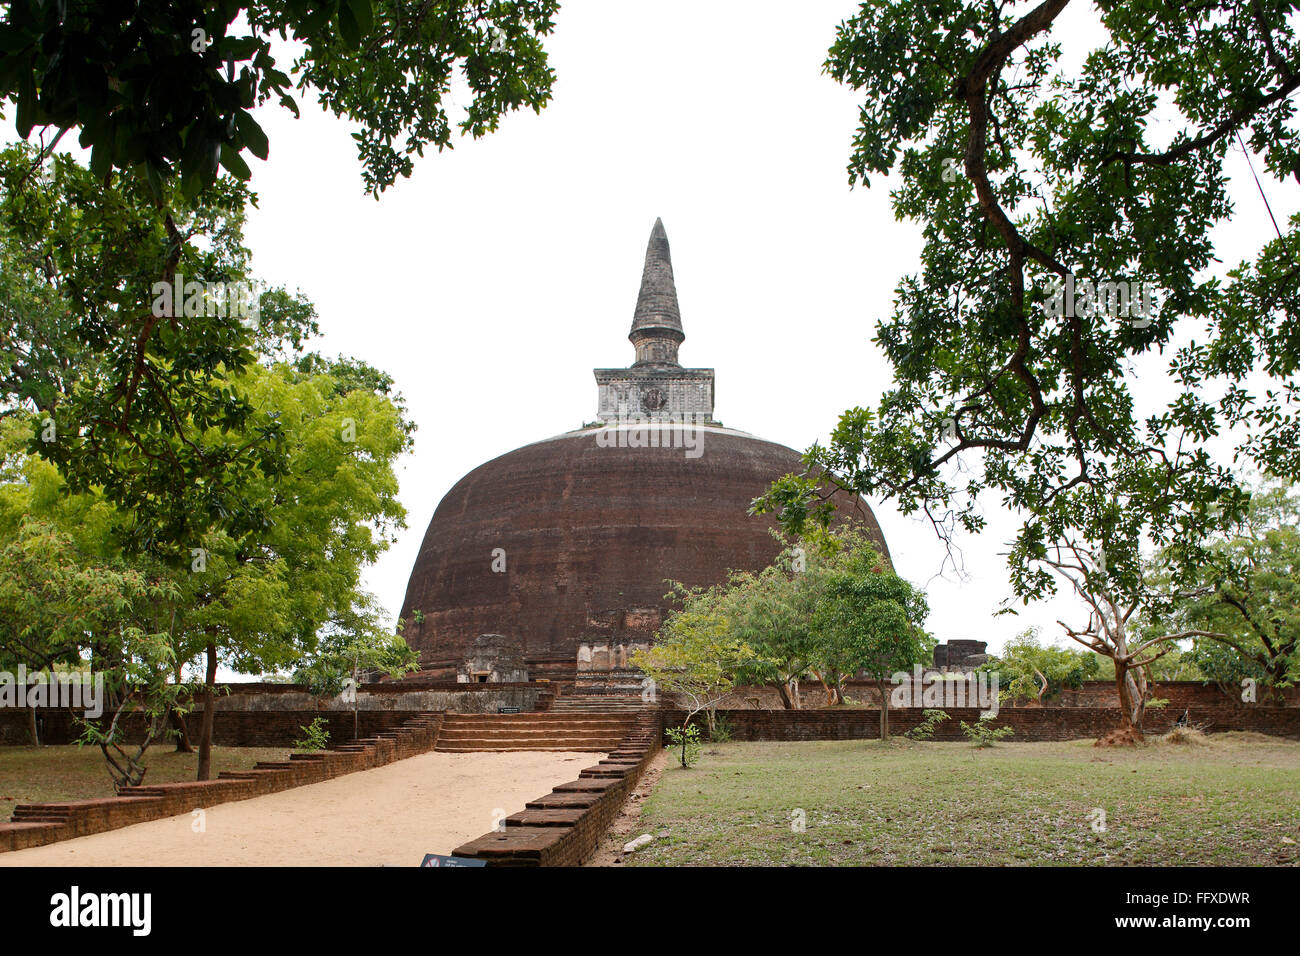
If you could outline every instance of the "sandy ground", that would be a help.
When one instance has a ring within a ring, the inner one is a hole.
[[[0,867],[78,865],[275,866],[418,865],[426,853],[449,854],[453,848],[494,828],[495,818],[521,811],[527,801],[543,795],[555,785],[578,778],[578,772],[604,758],[603,754],[520,751],[461,754],[435,752],[408,758],[386,766],[243,801],[217,805],[204,811],[200,833],[196,815],[183,815],[44,846],[0,854]]]

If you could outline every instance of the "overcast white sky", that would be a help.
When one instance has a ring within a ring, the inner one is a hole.
[[[349,126],[310,106],[299,121],[275,106],[258,112],[272,144],[268,163],[251,160],[260,207],[250,212],[247,237],[259,279],[303,290],[320,311],[321,351],[356,355],[394,375],[420,428],[400,474],[409,527],[365,579],[395,616],[425,528],[442,496],[471,468],[521,445],[575,428],[595,415],[596,391],[591,369],[630,364],[629,328],[649,230],[662,216],[670,240],[686,338],[682,363],[717,368],[716,416],[726,424],[800,450],[827,436],[846,407],[875,404],[892,375],[872,339],[876,320],[889,314],[898,278],[917,269],[919,229],[895,220],[889,201],[890,179],[850,191],[845,170],[857,117],[857,96],[820,73],[836,24],[857,8],[852,0],[789,3],[664,0],[566,0],[547,48],[558,76],[552,104],[540,114],[511,114],[494,135],[418,161],[414,175],[375,200],[365,196]],[[1058,618],[1081,623],[1087,616],[1073,600],[1030,607],[1017,619],[992,616],[1009,591],[1002,553],[1017,524],[991,500],[986,533],[963,541],[967,578],[937,577],[944,551],[927,524],[901,517],[890,503],[872,502],[901,573],[929,590],[931,629],[940,640],[979,638],[994,648],[1031,623],[1056,640]],[[1250,256],[1273,232],[1252,180],[1237,155],[1230,166],[1238,216],[1222,233],[1232,259]],[[1095,39],[1088,4],[1071,5],[1061,37]],[[1295,189],[1273,184],[1269,194],[1279,218],[1296,211]]]

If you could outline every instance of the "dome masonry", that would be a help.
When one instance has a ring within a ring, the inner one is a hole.
[[[713,419],[714,369],[681,368],[676,351],[684,339],[666,232],[658,219],[651,233],[630,336],[636,355],[630,368],[594,370],[598,391],[597,424],[521,447],[473,469],[444,496],[431,520],[411,574],[401,614],[407,641],[421,653],[421,679],[478,681],[546,679],[592,685],[636,684],[626,660],[634,649],[650,644],[669,610],[669,580],[704,587],[724,580],[730,570],[759,570],[779,552],[769,518],[748,516],[749,503],[782,475],[803,470],[798,452],[721,425]],[[883,536],[871,510],[858,497],[836,492],[838,510],[864,524],[888,558]]]

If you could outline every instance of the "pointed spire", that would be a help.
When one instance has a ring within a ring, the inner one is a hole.
[[[637,357],[636,364],[677,364],[677,347],[684,339],[667,236],[661,219],[657,218],[651,233],[647,249],[642,281],[629,337],[636,348]]]

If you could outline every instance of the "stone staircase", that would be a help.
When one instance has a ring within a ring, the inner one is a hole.
[[[11,822],[26,824],[49,824],[65,825],[71,820],[72,810],[66,806],[58,805],[35,804],[33,805],[17,805],[13,812]]]
[[[628,712],[552,712],[512,714],[445,714],[435,747],[438,752],[461,752],[539,750],[607,753],[617,748],[636,724],[636,714]]]
[[[551,705],[550,713],[609,713],[634,714],[639,712],[647,705],[642,699],[639,693],[634,694],[578,694],[558,696]]]
[[[527,803],[524,810],[506,818],[504,828],[489,832],[453,850],[454,855],[480,859],[490,866],[578,866],[589,858],[659,748],[662,711],[647,706],[631,717],[629,732],[598,763],[581,771],[577,779],[555,786],[551,792]]]

